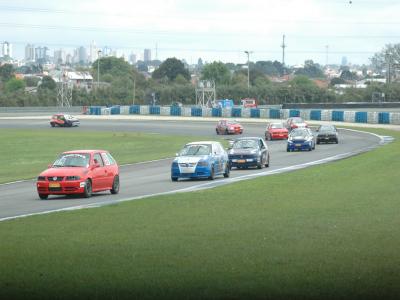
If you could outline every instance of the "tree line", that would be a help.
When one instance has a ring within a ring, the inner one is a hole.
[[[387,84],[370,83],[365,89],[353,88],[347,88],[339,91],[331,86],[336,83],[343,83],[354,79],[356,75],[345,69],[340,78],[336,78],[332,81],[330,86],[324,87],[317,86],[315,79],[324,79],[322,67],[311,60],[306,61],[303,67],[295,71],[288,69],[279,62],[275,61],[258,61],[249,65],[250,69],[249,76],[243,65],[237,65],[230,63],[214,62],[200,66],[191,74],[183,62],[175,58],[169,58],[160,64],[149,78],[121,58],[111,57],[103,57],[93,63],[90,68],[80,70],[90,72],[94,78],[93,87],[90,91],[74,88],[72,94],[72,105],[80,106],[89,105],[125,105],[136,104],[147,105],[151,104],[162,105],[170,105],[177,102],[187,105],[194,105],[196,100],[194,78],[202,80],[211,80],[215,82],[217,99],[233,99],[237,103],[244,98],[255,98],[261,104],[308,103],[330,103],[371,101],[371,95],[385,94],[385,101],[400,101],[400,84],[395,82]],[[17,70],[11,64],[0,65],[0,106],[57,106],[57,84],[50,76],[44,76],[40,78],[27,76],[21,79],[16,77],[16,73],[28,73],[34,71],[35,67],[25,66]],[[290,73],[294,75],[290,80],[282,82],[275,82],[270,78],[281,78]],[[35,69],[40,71],[40,66]],[[97,86],[97,80],[101,83]]]

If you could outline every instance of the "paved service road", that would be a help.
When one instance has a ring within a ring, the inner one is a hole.
[[[0,220],[7,218],[81,206],[106,204],[154,194],[195,189],[202,187],[214,186],[231,182],[258,174],[265,175],[283,170],[292,170],[298,166],[303,166],[308,163],[321,162],[328,158],[346,157],[378,146],[381,141],[379,137],[366,133],[344,130],[340,130],[340,144],[317,145],[316,150],[309,152],[286,152],[286,141],[267,141],[271,151],[270,167],[259,170],[255,169],[241,170],[232,169],[230,178],[219,177],[213,181],[204,180],[171,182],[170,177],[170,166],[172,159],[121,166],[121,189],[119,195],[112,195],[108,192],[96,194],[91,198],[87,199],[75,197],[62,197],[50,196],[48,200],[39,200],[36,191],[34,180],[0,185]],[[50,130],[101,130],[150,132],[162,134],[174,134],[193,135],[193,141],[198,136],[208,137],[212,139],[218,137],[215,133],[215,122],[143,121],[98,120],[92,121],[85,120],[79,128],[49,128],[48,122],[44,120],[28,120],[24,123],[20,120],[16,123],[0,120],[0,128],[40,128]],[[244,124],[245,135],[260,136],[264,134],[265,124]]]

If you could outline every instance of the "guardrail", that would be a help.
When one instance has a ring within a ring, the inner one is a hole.
[[[243,108],[239,107],[227,108],[187,107],[169,106],[147,106],[134,105],[130,106],[117,106],[109,107],[93,106],[89,107],[89,114],[94,115],[127,115],[131,114],[146,115],[179,116],[197,117],[236,118],[251,118],[274,119],[285,119],[289,117],[301,117],[306,120],[329,121],[334,121],[354,123],[390,124],[400,125],[400,112],[375,112],[353,111],[331,110],[307,109],[306,110],[292,109],[260,108]]]

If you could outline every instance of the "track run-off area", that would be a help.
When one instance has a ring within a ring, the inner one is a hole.
[[[317,145],[315,150],[310,152],[286,152],[286,140],[280,141],[268,141],[271,158],[269,168],[255,169],[232,170],[230,178],[217,177],[214,181],[204,180],[181,180],[173,183],[170,178],[170,167],[173,157],[159,160],[125,165],[120,166],[121,189],[119,194],[113,196],[108,192],[95,194],[90,198],[58,196],[50,196],[48,200],[43,201],[38,198],[35,185],[36,179],[0,184],[0,221],[38,214],[108,205],[122,201],[132,200],[162,194],[190,191],[208,188],[256,177],[291,171],[352,156],[375,148],[391,139],[357,130],[341,129],[339,125],[339,144],[325,144]],[[174,119],[118,118],[103,116],[99,117],[81,118],[81,126],[72,128],[53,128],[53,130],[78,131],[102,131],[123,132],[132,131],[154,134],[154,147],[157,148],[157,135],[177,135],[192,136],[194,141],[207,137],[210,141],[221,137],[215,134],[215,127],[217,120]],[[27,129],[49,129],[49,117],[38,116],[29,118],[12,117],[0,118],[0,129],[14,128]],[[243,120],[244,132],[242,136],[263,136],[268,120],[259,120],[251,122]],[[227,139],[235,138],[235,135],[223,136]]]

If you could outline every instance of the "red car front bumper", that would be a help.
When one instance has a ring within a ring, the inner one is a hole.
[[[45,181],[38,181],[37,184],[37,190],[38,194],[49,195],[58,195],[75,194],[79,194],[84,193],[84,189],[85,187],[84,182],[74,181],[51,182]]]

